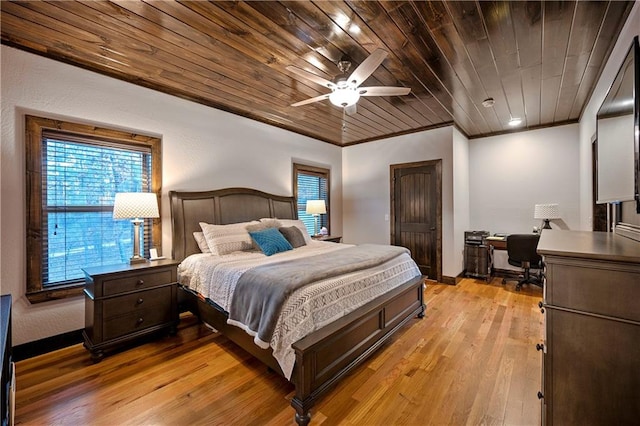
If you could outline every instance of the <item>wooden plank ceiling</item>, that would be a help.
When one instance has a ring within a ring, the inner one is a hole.
[[[453,122],[470,138],[508,131],[511,116],[524,120],[519,130],[577,121],[634,1],[393,1],[209,1],[0,1],[2,43],[123,80],[343,146],[442,126]],[[379,47],[390,52],[380,67],[365,81],[365,86],[404,86],[412,89],[408,96],[362,97],[357,104],[357,113],[349,117],[327,100],[297,107],[289,105],[330,91],[286,69],[291,64],[329,80],[341,74],[336,65],[344,55],[352,59],[352,70]],[[481,105],[487,97],[496,101],[491,109]]]

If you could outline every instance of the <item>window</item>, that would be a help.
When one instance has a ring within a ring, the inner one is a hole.
[[[120,131],[35,117],[26,116],[27,197],[27,296],[32,303],[81,294],[84,281],[82,268],[128,262],[133,252],[133,235],[131,221],[112,219],[114,197],[117,192],[158,192],[161,180],[160,161],[160,139]],[[146,219],[140,246],[146,255],[152,246],[160,248],[161,240],[160,220]]]
[[[318,221],[318,230],[322,227],[329,228],[330,207],[329,202],[329,170],[322,168],[298,164],[294,163],[293,167],[294,171],[294,193],[296,196],[297,202],[298,218],[303,221],[310,235],[314,235],[315,222],[314,217],[310,214],[306,214],[306,204],[307,200],[316,200],[321,199],[325,200],[327,213],[319,216]]]

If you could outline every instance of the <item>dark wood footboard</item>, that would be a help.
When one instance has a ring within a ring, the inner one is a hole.
[[[296,410],[296,422],[300,425],[307,425],[310,420],[310,410],[317,400],[342,378],[359,365],[376,350],[407,322],[416,316],[423,318],[426,307],[423,301],[423,277],[417,277],[410,281],[293,344],[296,355],[296,363],[291,380],[297,389],[291,403]]]
[[[342,378],[359,365],[406,323],[416,316],[423,317],[426,308],[423,299],[423,277],[416,277],[408,282],[360,307],[342,318],[318,330],[293,344],[296,355],[296,361],[290,382],[295,385],[295,395],[291,403],[296,411],[295,418],[298,425],[307,425],[310,420],[310,410],[317,400]],[[253,338],[237,327],[226,324],[227,314],[221,308],[209,301],[205,300],[186,288],[182,287],[180,298],[183,309],[191,311],[204,322],[212,326],[282,376],[282,371],[272,354],[272,350],[261,349],[253,343]]]

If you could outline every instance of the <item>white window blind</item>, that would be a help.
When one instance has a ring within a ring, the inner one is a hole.
[[[132,225],[129,220],[114,220],[112,216],[114,197],[117,192],[151,192],[151,148],[120,144],[116,142],[92,140],[47,130],[42,136],[42,213],[43,217],[42,272],[43,288],[82,281],[85,276],[80,268],[128,262],[133,252],[133,236]],[[148,250],[151,246],[151,220],[146,220],[140,241],[141,252],[148,254]]]

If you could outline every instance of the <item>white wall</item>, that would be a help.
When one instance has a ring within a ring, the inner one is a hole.
[[[610,87],[631,45],[633,37],[640,34],[640,2],[636,1],[634,6],[625,24],[589,101],[583,111],[579,125],[580,157],[580,229],[592,230],[592,205],[593,201],[592,192],[592,157],[591,144],[592,138],[596,131],[596,114]]]
[[[455,127],[453,130],[453,185],[454,189],[453,198],[453,217],[454,224],[453,235],[453,264],[458,266],[458,274],[464,270],[464,232],[470,230],[470,218],[471,214],[470,207],[470,165],[469,140],[460,132]]]
[[[342,231],[342,176],[341,149],[326,143],[157,92],[11,48],[1,46],[2,146],[0,168],[1,198],[0,293],[12,293],[14,299],[13,336],[15,345],[84,328],[84,299],[80,297],[31,305],[25,297],[25,219],[24,113],[120,128],[162,137],[163,152],[163,248],[168,254],[171,246],[169,212],[167,192],[173,189],[213,189],[232,186],[251,187],[278,194],[288,195],[292,193],[292,159],[331,168],[332,231],[338,233]]]
[[[541,203],[558,203],[561,219],[553,222],[551,227],[566,229],[579,229],[579,151],[578,124],[563,126],[470,140],[470,194],[471,228],[496,233],[530,233],[534,226],[540,226],[540,221],[534,219],[534,205]]]
[[[461,260],[456,252],[456,238],[454,231],[453,127],[445,127],[439,129],[401,136],[343,148],[343,230],[344,242],[357,244],[366,242],[386,244],[390,243],[390,165],[431,160],[442,159],[442,213],[443,217],[442,232],[442,274],[453,278],[461,272]]]

